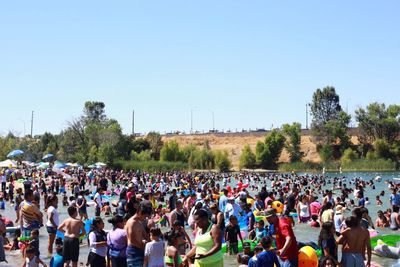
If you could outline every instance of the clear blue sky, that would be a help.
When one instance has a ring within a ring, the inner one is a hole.
[[[400,73],[400,1],[116,1],[97,1],[3,1],[0,5],[0,71],[1,113],[0,134],[4,136],[10,129],[18,134],[29,133],[31,111],[35,110],[34,135],[47,131],[57,133],[66,127],[69,120],[80,115],[86,100],[105,101],[107,116],[119,120],[125,133],[131,132],[131,112],[136,109],[136,132],[190,130],[190,112],[193,108],[193,130],[207,130],[212,128],[211,109],[215,115],[215,125],[217,129],[267,128],[297,121],[305,125],[305,104],[310,101],[314,90],[329,85],[335,86],[341,98],[341,105],[351,113],[358,107],[376,101],[399,105]]]

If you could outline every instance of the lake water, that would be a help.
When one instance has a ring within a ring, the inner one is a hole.
[[[392,180],[396,177],[400,177],[400,172],[351,172],[347,173],[327,173],[326,175],[333,177],[346,177],[346,181],[350,181],[355,178],[360,177],[367,181],[373,179],[378,175],[382,177],[382,182],[375,182],[376,190],[367,189],[364,196],[369,197],[371,205],[367,206],[370,215],[375,222],[376,217],[376,212],[379,210],[385,210],[390,207],[389,200],[390,191],[385,181]],[[294,230],[297,240],[303,242],[307,242],[312,241],[316,242],[319,234],[319,230],[311,228],[306,224],[296,224]],[[47,252],[47,244],[48,236],[45,227],[40,228],[40,248],[42,260],[49,265],[50,259],[46,258]],[[11,252],[6,252],[6,257],[9,263],[8,264],[0,263],[0,266],[22,266],[23,260],[19,251],[15,251]],[[89,249],[85,240],[80,249],[79,265],[83,267],[86,263],[86,259],[89,251]],[[383,265],[381,266],[391,266],[398,261],[373,255],[372,260]],[[10,218],[14,221],[16,217],[15,216],[14,208],[6,204],[6,210],[1,210],[1,214],[6,217]],[[225,266],[237,266],[236,257],[232,256],[225,256]],[[375,196],[379,194],[382,190],[385,191],[385,197],[380,198],[383,202],[383,206],[379,207],[375,206]],[[60,201],[58,210],[60,215],[60,221],[68,217],[66,210],[62,205],[60,197],[59,198]],[[378,230],[379,234],[393,234],[393,231],[387,229],[382,230]],[[89,217],[94,217],[94,210],[92,206],[88,208]],[[111,225],[106,221],[105,229],[111,229]],[[320,195],[319,200],[323,199]]]

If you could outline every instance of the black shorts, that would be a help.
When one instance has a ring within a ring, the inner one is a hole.
[[[67,237],[65,235],[64,239],[63,250],[63,255],[64,261],[67,261],[78,262],[79,254],[79,238],[75,238]]]
[[[101,211],[100,207],[97,206],[95,209],[95,215],[96,217],[100,216]]]

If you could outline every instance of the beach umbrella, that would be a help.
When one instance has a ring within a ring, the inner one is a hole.
[[[17,149],[18,150],[14,150],[9,153],[8,154],[7,156],[8,158],[20,156],[24,154],[24,151]]]
[[[72,167],[79,167],[79,164],[77,163],[66,163],[67,166]]]
[[[106,164],[101,162],[98,162],[94,164],[99,167],[104,167],[108,165]]]
[[[41,169],[47,169],[49,167],[49,163],[47,162],[42,162],[38,164],[38,168]]]
[[[23,165],[32,167],[36,165],[34,162],[26,161],[22,161],[22,163]]]
[[[55,156],[53,154],[49,153],[45,155],[42,159],[43,160],[49,160],[53,158]]]
[[[55,163],[54,168],[60,169],[68,167],[68,165],[64,163],[60,162],[56,162],[56,165]]]

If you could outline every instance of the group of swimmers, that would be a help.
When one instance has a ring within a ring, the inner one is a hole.
[[[239,254],[239,239],[244,252],[237,257],[238,265],[264,266],[298,266],[298,251],[304,245],[296,239],[293,228],[297,223],[306,224],[321,229],[316,245],[321,248],[320,266],[335,266],[338,262],[338,246],[342,246],[341,263],[345,266],[369,266],[371,262],[371,253],[369,228],[384,227],[397,231],[400,225],[399,207],[400,203],[399,185],[389,181],[388,187],[391,191],[386,211],[379,210],[373,223],[367,207],[371,204],[364,191],[375,189],[374,181],[358,179],[347,181],[342,177],[331,177],[320,175],[245,173],[232,174],[179,172],[150,174],[137,171],[125,172],[103,168],[88,170],[73,168],[65,170],[71,180],[66,179],[59,172],[54,173],[51,168],[41,171],[27,167],[18,169],[4,169],[1,175],[6,176],[7,186],[3,188],[2,196],[15,210],[16,218],[14,222],[21,226],[14,233],[16,238],[7,244],[6,239],[0,239],[6,249],[21,249],[25,266],[47,265],[41,260],[38,242],[39,230],[44,225],[48,234],[47,256],[52,260],[51,266],[78,266],[80,245],[86,239],[91,249],[85,261],[90,266],[191,266],[224,266],[224,256],[221,249],[225,241],[227,254]],[[67,208],[68,218],[61,222],[58,213],[59,198]],[[88,217],[88,209],[93,209],[94,215],[89,229],[85,228]],[[384,190],[375,199],[375,205],[384,206]],[[106,231],[104,221],[106,217],[112,228]],[[0,219],[0,233],[6,236],[3,223]],[[352,210],[352,216],[345,216],[345,210]],[[23,178],[24,182],[18,185],[16,181]],[[54,244],[57,251],[53,255]],[[63,238],[56,238],[61,233]]]

